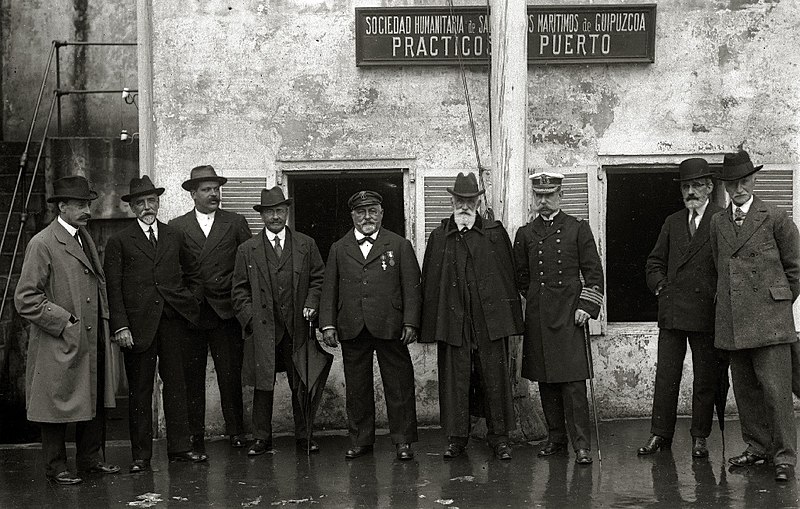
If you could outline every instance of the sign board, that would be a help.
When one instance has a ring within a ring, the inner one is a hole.
[[[357,66],[412,65],[487,65],[491,54],[490,19],[486,6],[444,7],[355,8],[356,62]],[[528,25],[527,38],[528,64],[653,63],[655,56],[656,4],[627,5],[611,5],[551,6],[527,6]]]

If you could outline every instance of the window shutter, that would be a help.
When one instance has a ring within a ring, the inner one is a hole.
[[[561,205],[564,212],[583,220],[589,220],[589,200],[588,181],[586,173],[574,173],[572,174],[566,174],[562,184],[563,196]]]
[[[225,185],[220,187],[221,203],[221,207],[228,211],[237,213],[243,215],[247,220],[252,234],[255,235],[264,227],[259,213],[253,209],[253,205],[259,203],[261,190],[266,187],[266,177],[228,177],[228,181]]]
[[[757,179],[756,184],[755,194],[765,202],[787,212],[792,218],[793,206],[793,175],[791,169],[772,169],[764,168],[755,175]]]
[[[431,232],[440,225],[442,220],[448,218],[452,212],[450,201],[451,196],[446,189],[452,186],[454,180],[452,176],[426,176],[424,179],[424,238],[426,243]]]

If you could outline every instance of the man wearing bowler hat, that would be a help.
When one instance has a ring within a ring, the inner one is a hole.
[[[483,190],[479,190],[475,173],[459,173],[452,188],[446,188],[450,194],[453,213],[430,234],[424,258],[422,274],[423,290],[423,309],[420,342],[437,342],[440,420],[449,442],[443,456],[447,459],[457,457],[464,452],[470,433],[470,416],[485,417],[488,431],[487,440],[499,460],[511,460],[511,449],[508,443],[508,433],[516,428],[512,391],[507,362],[508,350],[508,336],[522,334],[524,327],[520,298],[516,290],[512,248],[509,236],[501,222],[484,219],[478,211]]]
[[[247,454],[251,456],[260,455],[272,448],[273,395],[276,372],[285,371],[292,393],[292,406],[297,446],[310,452],[319,452],[319,446],[310,438],[311,422],[307,422],[300,402],[307,395],[299,393],[298,373],[293,357],[296,348],[308,333],[309,325],[317,316],[324,271],[324,266],[315,240],[288,227],[287,222],[292,199],[285,197],[281,187],[262,190],[260,203],[252,207],[260,213],[266,228],[253,238],[243,243],[237,251],[232,287],[233,306],[244,333],[244,362],[242,374],[243,383],[254,387],[253,410],[253,435],[255,440]]]
[[[198,322],[202,286],[197,265],[184,246],[181,232],[157,220],[160,198],[165,188],[156,188],[147,175],[130,180],[129,193],[121,197],[137,218],[135,222],[109,239],[106,248],[104,266],[107,278],[110,313],[110,326],[115,341],[123,350],[129,390],[129,423],[132,454],[131,474],[150,470],[153,432],[152,401],[156,364],[163,383],[163,403],[167,432],[167,452],[170,461],[202,462],[208,457],[191,451],[183,361],[183,347],[190,337],[189,324]]]
[[[539,216],[518,230],[514,244],[518,291],[526,297],[526,324],[523,348],[522,376],[539,384],[543,410],[548,429],[548,442],[537,454],[542,457],[565,452],[570,437],[576,454],[576,464],[585,465],[592,464],[589,410],[586,392],[586,379],[591,376],[590,359],[587,355],[585,328],[589,319],[598,317],[602,306],[604,282],[601,262],[589,223],[566,214],[561,208],[563,174],[549,172],[539,172],[531,176],[534,207]]]
[[[692,419],[691,432],[693,442],[691,455],[696,458],[708,457],[706,439],[711,433],[716,389],[720,376],[727,376],[727,365],[721,353],[714,348],[714,299],[716,291],[716,272],[709,239],[711,218],[722,209],[710,200],[713,188],[712,171],[704,158],[689,158],[679,165],[680,188],[685,208],[667,217],[655,245],[646,261],[646,283],[658,300],[659,333],[656,376],[651,421],[651,437],[645,445],[637,450],[639,455],[651,454],[670,447],[674,433],[677,403],[687,344],[691,347],[693,371]]]
[[[372,452],[375,436],[375,419],[373,373],[373,352],[376,353],[383,383],[391,438],[396,447],[396,457],[402,461],[414,458],[411,443],[417,441],[417,426],[413,367],[407,345],[416,341],[420,322],[421,303],[420,270],[410,241],[381,227],[383,217],[382,198],[379,193],[365,190],[353,194],[348,201],[354,228],[331,246],[326,266],[320,310],[320,321],[324,342],[334,348],[341,342],[345,376],[348,425],[353,447],[346,452],[345,459],[353,459]]]
[[[240,325],[236,319],[231,300],[231,283],[237,247],[251,237],[246,219],[241,215],[220,209],[220,188],[228,179],[217,175],[212,165],[193,167],[189,178],[181,186],[191,194],[195,207],[185,214],[170,221],[170,225],[181,231],[188,251],[199,266],[203,288],[203,299],[200,305],[199,331],[192,335],[185,351],[185,371],[190,430],[192,434],[193,451],[204,454],[206,365],[209,348],[214,361],[225,426],[232,447],[244,447],[243,409],[241,376],[243,347]]]
[[[754,166],[747,151],[725,154],[720,178],[732,202],[725,210],[712,218],[710,240],[718,275],[716,296],[715,347],[729,351],[733,387],[741,423],[743,440],[748,446],[743,453],[728,460],[734,467],[744,467],[771,461],[775,464],[775,480],[781,482],[793,480],[796,461],[796,430],[793,411],[791,349],[797,339],[791,306],[800,293],[800,237],[796,226],[786,212],[764,202],[753,193],[756,182],[756,173],[763,166]]]
[[[42,448],[46,477],[53,483],[64,485],[81,483],[82,479],[68,470],[65,443],[67,423],[76,423],[76,462],[79,472],[113,474],[119,472],[119,467],[102,462],[105,437],[104,406],[113,406],[113,392],[106,391],[105,370],[111,348],[108,335],[108,306],[105,277],[95,245],[86,228],[91,215],[89,203],[98,197],[83,176],[68,176],[53,181],[53,193],[47,201],[56,205],[58,213],[57,219],[32,238],[27,248],[15,294],[15,306],[20,316],[31,323],[26,368],[26,407],[28,420],[41,424]]]

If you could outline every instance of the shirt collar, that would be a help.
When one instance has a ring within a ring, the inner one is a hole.
[[[367,236],[365,235],[354,228],[354,231],[355,237],[357,241],[362,239],[363,238]],[[373,234],[369,235],[373,240],[377,240],[377,235],[378,237],[379,230],[376,230]]]
[[[709,199],[705,199],[707,200],[700,206],[693,210],[695,210],[696,211],[698,220],[702,220],[704,213],[707,208],[710,201]],[[688,209],[689,211],[689,219],[691,220],[692,213],[692,209]]]
[[[560,211],[560,209],[556,211],[551,215],[552,216],[547,217],[541,214],[540,214],[543,220],[549,221],[553,221],[554,219]]]
[[[265,227],[264,230],[268,240],[272,243],[274,243],[274,239],[276,235],[281,240],[281,245],[285,245],[286,233],[286,226],[281,231],[276,234],[272,232]]]
[[[211,213],[206,214],[201,212],[195,208],[195,212],[198,222],[203,221],[207,222],[212,221],[214,220],[215,216],[216,210],[211,212]]]
[[[738,206],[735,203],[731,202],[732,208],[732,213],[735,214],[735,211],[737,207],[741,209],[743,213],[747,214],[752,204],[754,199],[754,195],[751,195],[748,201],[743,204],[744,205]]]
[[[154,221],[152,225],[148,225],[137,218],[137,223],[144,233],[146,237],[149,236],[149,230],[152,226],[154,233],[158,238],[158,224],[157,226],[158,220]]]
[[[68,223],[62,219],[59,214],[57,219],[60,224],[65,228],[70,235],[74,237],[78,229]]]

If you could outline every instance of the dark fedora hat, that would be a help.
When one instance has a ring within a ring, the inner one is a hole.
[[[722,181],[735,181],[746,177],[760,170],[764,165],[754,166],[748,153],[742,149],[735,153],[725,153],[723,163],[721,174],[717,178]]]
[[[679,178],[673,180],[677,182],[687,181],[697,179],[714,177],[714,173],[705,159],[701,158],[690,158],[681,162],[679,168]]]
[[[270,189],[263,189],[261,192],[261,197],[260,204],[254,205],[253,209],[259,212],[268,207],[273,207],[284,204],[288,205],[292,203],[292,198],[285,198],[283,191],[278,185]]]
[[[351,211],[359,207],[364,207],[372,205],[382,205],[382,196],[376,192],[367,190],[363,190],[353,194],[348,200],[348,205]]]
[[[127,203],[131,201],[133,198],[144,195],[155,194],[159,196],[163,193],[165,189],[160,187],[156,188],[150,179],[148,175],[145,175],[140,178],[134,178],[130,180],[129,187],[129,193],[120,197],[121,200]]]
[[[65,176],[53,181],[53,194],[47,200],[48,203],[54,203],[59,201],[63,201],[71,199],[80,200],[93,200],[97,198],[98,194],[89,188],[89,183],[85,177],[81,176]]]
[[[451,195],[463,198],[473,198],[481,195],[485,193],[485,190],[479,190],[477,179],[474,173],[471,172],[466,175],[460,171],[455,180],[453,188],[448,188],[446,189]]]
[[[219,185],[223,185],[227,182],[227,178],[223,177],[217,175],[213,166],[209,165],[196,166],[191,170],[189,179],[183,182],[182,186],[185,190],[190,191],[194,190],[201,181],[215,181],[219,183]]]

